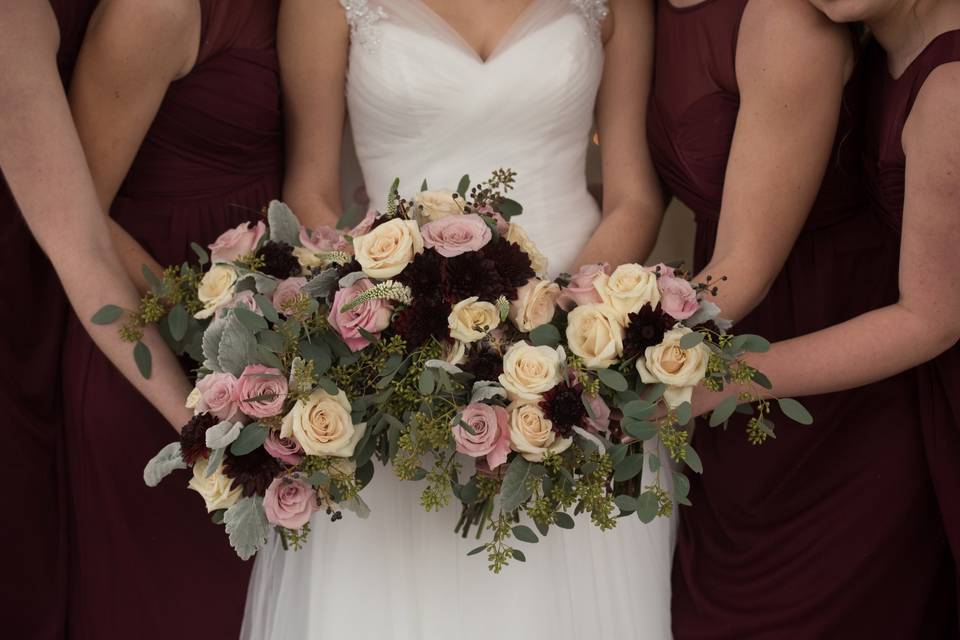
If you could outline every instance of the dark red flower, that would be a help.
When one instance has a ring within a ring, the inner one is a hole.
[[[583,388],[578,385],[570,386],[566,384],[560,384],[543,394],[543,398],[539,404],[546,417],[551,420],[554,432],[565,438],[572,436],[574,427],[582,425],[588,416],[587,412],[582,400]]]
[[[470,252],[448,259],[444,273],[444,297],[449,303],[454,304],[468,298],[475,296],[482,300],[489,302],[494,302],[502,295],[508,294],[511,286],[502,279],[495,262],[480,252]],[[514,286],[512,298],[516,298],[516,290]]]
[[[223,469],[224,474],[233,480],[233,486],[241,488],[243,497],[263,495],[273,480],[283,469],[282,463],[270,455],[264,448],[260,447],[251,452],[240,456],[232,454],[228,448],[226,452]]]
[[[442,279],[446,258],[429,249],[417,255],[414,259],[395,279],[410,287],[414,300],[425,298],[435,298],[439,296],[442,290]]]
[[[628,315],[628,323],[624,333],[624,358],[628,359],[643,354],[647,347],[658,345],[662,342],[665,332],[669,330],[676,321],[664,313],[659,305],[655,308],[648,304],[636,312]]]
[[[293,247],[287,243],[281,242],[267,241],[259,251],[259,256],[263,259],[265,264],[260,270],[261,272],[279,279],[283,279],[300,275],[301,267],[298,260],[293,254]]]
[[[413,349],[418,348],[433,338],[441,342],[447,339],[449,330],[447,321],[450,311],[450,306],[435,298],[415,299],[412,305],[401,310],[395,315],[390,328],[405,341],[408,348]]]
[[[500,240],[488,243],[481,251],[483,256],[493,261],[502,281],[513,290],[512,295],[506,296],[511,300],[516,298],[516,288],[521,287],[534,277],[535,273],[529,257],[520,247],[505,240]]]
[[[496,381],[503,372],[503,367],[502,358],[496,351],[481,346],[473,348],[467,355],[464,364],[460,365],[461,369],[474,376],[475,380]]]
[[[218,424],[219,420],[214,415],[203,413],[193,417],[182,429],[180,434],[181,456],[188,465],[194,465],[198,460],[208,458],[209,454],[205,436],[208,429]]]

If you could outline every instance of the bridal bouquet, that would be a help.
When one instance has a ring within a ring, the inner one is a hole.
[[[200,493],[216,522],[222,521],[238,554],[250,558],[264,543],[272,525],[285,544],[297,549],[309,532],[309,517],[320,508],[338,520],[341,506],[365,516],[362,491],[374,475],[373,459],[390,464],[399,479],[423,482],[421,503],[427,511],[442,509],[453,497],[460,502],[459,535],[491,536],[470,553],[485,552],[493,572],[525,556],[512,541],[534,543],[552,528],[572,528],[581,511],[601,530],[614,527],[618,518],[635,514],[643,523],[671,513],[674,503],[687,504],[688,481],[680,465],[701,472],[700,460],[688,441],[691,392],[698,384],[717,391],[730,382],[770,386],[763,374],[742,362],[741,354],[769,347],[761,337],[727,335],[717,307],[702,296],[717,289],[710,281],[695,285],[670,265],[591,265],[570,276],[548,280],[546,260],[515,220],[523,206],[508,197],[516,174],[503,169],[473,187],[465,175],[456,191],[422,189],[408,201],[393,184],[384,213],[370,212],[349,230],[305,229],[285,204],[272,202],[264,222],[228,230],[207,251],[194,244],[200,266],[182,265],[152,277],[153,289],[120,328],[145,376],[149,374],[149,352],[138,342],[144,326],[156,323],[173,348],[197,362],[197,383],[187,402],[196,414],[180,436],[148,464],[144,476],[151,486],[175,469],[193,467],[190,487]],[[725,424],[734,411],[752,413],[747,435],[756,444],[774,435],[769,402],[748,394],[723,402],[709,418],[711,426]],[[787,416],[809,424],[809,414],[794,400],[779,400]],[[93,320],[103,323],[118,321],[123,311],[105,306]],[[661,461],[655,442],[661,443],[669,458]]]

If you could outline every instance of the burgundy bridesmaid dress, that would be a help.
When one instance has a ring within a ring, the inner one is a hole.
[[[728,430],[698,426],[694,443],[704,465],[704,475],[692,477],[691,507],[681,510],[673,583],[673,627],[676,638],[935,638],[945,627],[945,542],[926,465],[917,414],[918,398],[915,376],[905,375],[857,390],[803,399],[816,423],[805,428],[776,413],[777,437],[758,447],[747,443],[744,420],[732,419]],[[735,63],[740,21],[748,0],[707,0],[688,8],[675,8],[666,0],[657,0],[655,79],[647,123],[653,158],[666,187],[696,213],[695,266],[699,271],[709,262],[717,235],[726,166],[739,108]],[[862,198],[857,121],[861,88],[853,81],[847,89],[834,148],[822,186],[804,229],[765,300],[733,329],[738,333],[757,333],[775,341],[807,334],[896,301],[897,238],[868,214]]]
[[[940,65],[960,61],[960,29],[942,34],[932,41],[899,78],[893,79],[888,70],[886,57],[880,46],[873,43],[865,57],[864,65],[867,76],[867,95],[871,110],[867,115],[865,137],[865,174],[872,205],[882,221],[899,233],[902,225],[906,160],[901,142],[903,129],[917,96],[930,73]],[[960,575],[960,345],[955,345],[952,349],[919,368],[919,410],[929,466],[953,556],[955,575]]]
[[[143,485],[143,465],[177,434],[100,353],[75,318],[69,323],[63,361],[68,465],[71,495],[69,625],[72,638],[96,640],[131,637],[140,640],[180,638],[235,639],[239,634],[251,562],[242,563],[232,551],[222,527],[211,522],[198,495],[187,490],[188,474],[181,470],[153,490]],[[201,47],[196,65],[187,76],[171,85],[110,213],[163,266],[194,258],[188,243],[210,244],[225,229],[256,217],[263,206],[280,195],[282,164],[282,123],[276,43],[277,0],[200,0],[202,11]]]
[[[2,315],[0,334],[0,402],[4,408],[3,446],[5,459],[0,466],[0,497],[4,512],[0,529],[0,548],[7,550],[0,575],[0,627],[5,637],[42,640],[64,637],[67,593],[65,487],[62,456],[62,405],[60,399],[60,360],[67,309],[66,299],[54,270],[29,231],[4,180],[0,174],[0,273],[5,298],[29,303]],[[68,85],[87,23],[97,0],[50,0],[60,28],[58,66],[64,85]],[[29,324],[24,326],[24,314],[29,314]]]

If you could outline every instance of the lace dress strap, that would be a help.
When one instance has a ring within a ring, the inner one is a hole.
[[[366,47],[374,47],[379,41],[379,36],[377,32],[377,23],[387,17],[387,13],[378,2],[369,0],[338,0],[345,11],[346,19],[351,31],[351,39],[356,43]]]
[[[608,0],[569,0],[571,5],[582,14],[593,34],[599,37],[602,24],[609,14],[609,4]]]

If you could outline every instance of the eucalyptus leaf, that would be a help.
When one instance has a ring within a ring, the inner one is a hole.
[[[155,274],[153,272],[148,265],[144,264],[141,267],[142,274],[147,282],[155,293],[160,293],[163,285],[161,279]]]
[[[261,346],[266,348],[275,353],[281,353],[284,349],[284,338],[278,333],[271,330],[262,330],[256,335]]]
[[[692,409],[689,402],[684,402],[674,408],[675,414],[678,424],[682,426],[688,424],[692,417]]]
[[[418,390],[421,395],[428,396],[432,394],[435,388],[436,379],[432,371],[428,369],[424,369],[418,379]]]
[[[679,502],[682,499],[686,499],[689,493],[690,487],[689,479],[684,474],[674,471],[672,475],[674,486],[674,495]]]
[[[270,239],[275,242],[283,242],[293,246],[300,246],[299,234],[300,232],[300,225],[299,221],[290,208],[286,204],[275,200],[270,203],[267,214],[270,234]]]
[[[532,495],[529,485],[529,481],[534,473],[534,469],[538,469],[543,473],[543,468],[532,464],[518,454],[510,464],[504,477],[501,489],[501,508],[507,512],[513,512],[528,500]]]
[[[207,264],[210,260],[209,256],[206,250],[201,246],[195,242],[192,242],[190,246],[198,258],[198,263],[202,266]]]
[[[462,198],[466,198],[467,193],[471,182],[469,175],[464,175],[460,180],[457,188],[457,192]]]
[[[660,457],[656,454],[651,453],[648,457],[648,467],[651,473],[655,473],[659,471],[661,467],[661,462]]]
[[[617,371],[612,369],[601,369],[597,371],[597,373],[600,380],[603,384],[612,390],[618,392],[626,391],[629,387],[629,384],[625,377]]]
[[[702,475],[703,469],[702,462],[698,454],[690,444],[685,444],[685,460],[687,465],[695,472]]]
[[[354,203],[346,211],[339,219],[336,225],[336,228],[342,230],[348,230],[357,226],[362,220],[365,214],[363,207]]]
[[[471,556],[476,555],[482,552],[486,549],[486,544],[476,547],[468,552],[466,556]]]
[[[545,324],[537,327],[532,330],[529,335],[530,342],[534,346],[546,346],[555,347],[561,343],[561,336],[557,327],[551,324]]]
[[[258,354],[262,364],[274,368],[279,369],[283,369],[283,364],[279,357],[272,351],[263,345],[262,344],[258,346]]]
[[[123,313],[123,309],[111,303],[100,308],[91,318],[91,323],[98,325],[108,325],[113,323],[119,319]]]
[[[230,450],[233,455],[240,456],[248,454],[263,445],[268,435],[268,429],[264,426],[255,422],[247,425],[242,429],[239,435],[231,445]]]
[[[333,381],[328,378],[324,377],[320,377],[318,381],[318,386],[324,391],[330,395],[334,395],[335,396],[339,394],[339,390],[337,386]]]
[[[766,375],[759,371],[755,370],[752,376],[752,380],[765,389],[770,390],[773,388],[773,384]]]
[[[247,560],[255,555],[266,543],[270,527],[263,508],[262,498],[258,495],[241,499],[227,510],[224,515],[224,524],[231,545],[242,560]]]
[[[637,498],[637,513],[640,520],[645,524],[651,523],[656,517],[659,510],[659,501],[657,495],[651,491],[646,491]]]
[[[529,543],[535,543],[539,542],[538,536],[528,526],[522,525],[517,525],[512,528],[513,535],[518,541]]]
[[[563,529],[573,529],[575,526],[575,521],[569,514],[562,512],[554,512],[553,517],[554,523],[559,527]]]
[[[635,497],[624,494],[615,497],[614,501],[616,505],[622,512],[631,513],[638,510],[638,504]]]
[[[317,375],[322,375],[326,373],[332,365],[332,360],[333,356],[329,347],[326,343],[318,343],[303,341],[300,344],[300,353],[306,358],[311,359],[314,363],[314,373]]]
[[[712,412],[709,421],[709,426],[714,427],[724,423],[730,418],[736,409],[738,404],[738,400],[734,395],[723,400]]]
[[[181,446],[179,442],[174,442],[167,445],[151,459],[144,468],[143,477],[145,484],[149,487],[155,487],[166,477],[175,470],[186,469],[188,466],[182,457]]]
[[[621,423],[622,430],[636,440],[644,441],[652,439],[657,435],[658,431],[656,424],[648,421],[641,421],[626,417]]]
[[[796,422],[803,425],[809,425],[813,423],[813,417],[805,407],[799,402],[792,398],[780,398],[778,402],[780,409],[787,417]]]
[[[514,217],[521,215],[523,212],[523,208],[521,204],[509,198],[503,198],[497,202],[496,208],[507,221]]]
[[[177,304],[171,310],[167,318],[168,327],[172,338],[179,343],[185,336],[188,328],[189,320],[189,315],[182,304]]]
[[[518,549],[511,549],[510,552],[514,559],[520,562],[526,562],[526,558],[522,551]]]
[[[420,187],[421,192],[426,191],[429,189],[427,180],[425,179],[424,179],[421,184],[421,189]]]
[[[679,342],[679,347],[685,350],[692,349],[702,343],[704,339],[704,335],[696,330],[683,336]]]
[[[224,448],[235,442],[244,426],[241,422],[232,422],[228,420],[223,420],[206,431],[205,437],[205,441],[207,448],[212,449]]]
[[[145,379],[150,379],[152,372],[152,356],[148,347],[141,341],[137,341],[134,346],[133,354],[135,362],[141,375]]]
[[[643,400],[636,400],[626,403],[621,409],[624,416],[638,420],[645,420],[651,416],[656,408],[654,403]]]
[[[643,468],[643,453],[639,454],[631,454],[624,458],[619,464],[615,466],[613,477],[614,481],[621,482],[629,480],[641,473]]]

